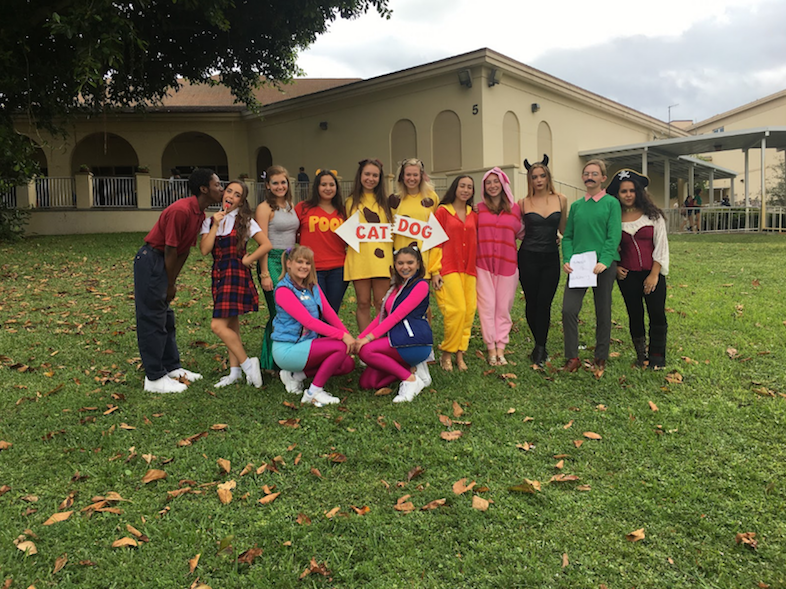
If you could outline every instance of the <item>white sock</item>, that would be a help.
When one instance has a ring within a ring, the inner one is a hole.
[[[229,376],[234,379],[239,379],[242,375],[242,369],[239,367],[230,367],[230,371]]]
[[[251,357],[247,357],[245,361],[240,364],[240,367],[244,372],[248,372],[252,368],[253,364]]]
[[[312,383],[309,388],[308,391],[309,395],[313,396],[320,393],[324,392],[324,388],[322,387],[317,386]]]

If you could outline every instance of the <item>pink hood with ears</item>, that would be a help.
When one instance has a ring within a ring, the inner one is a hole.
[[[515,202],[510,186],[510,181],[507,175],[498,167],[495,167],[485,173],[483,177],[483,185],[487,177],[491,174],[496,174],[502,184],[503,190],[511,204],[514,204]]]

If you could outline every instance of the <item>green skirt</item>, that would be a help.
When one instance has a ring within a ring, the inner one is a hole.
[[[263,290],[265,299],[269,314],[269,318],[265,327],[262,345],[260,355],[260,365],[262,370],[279,370],[272,356],[272,342],[273,320],[276,314],[276,308],[274,294],[276,285],[278,284],[282,271],[282,265],[281,258],[285,250],[279,249],[272,249],[268,254],[268,271],[273,282],[273,290],[269,291]]]

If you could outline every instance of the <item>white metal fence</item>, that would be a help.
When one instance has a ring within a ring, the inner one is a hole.
[[[696,231],[706,233],[746,232],[759,231],[761,227],[761,212],[759,208],[732,207],[718,206],[719,207],[684,208],[672,209],[665,211],[669,233],[687,233]],[[766,207],[763,229],[782,232],[786,230],[786,207]]]
[[[189,195],[188,179],[173,179],[151,178],[151,208],[156,209],[164,209],[178,199]]]
[[[0,191],[0,202],[5,206],[11,208],[16,208],[17,204],[16,195],[16,191],[15,187],[11,187]]]
[[[93,198],[94,206],[98,208],[135,208],[137,205],[136,188],[136,181],[135,177],[109,177],[93,176]]]
[[[44,177],[35,179],[36,203],[37,208],[76,208],[76,196],[75,179],[72,177]]]

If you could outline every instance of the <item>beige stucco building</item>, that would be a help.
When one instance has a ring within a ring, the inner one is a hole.
[[[469,53],[366,80],[297,80],[281,89],[263,88],[258,94],[262,109],[254,113],[235,103],[226,88],[188,85],[145,113],[115,112],[71,123],[67,139],[39,135],[20,121],[19,130],[30,135],[40,146],[41,166],[49,180],[16,189],[17,204],[37,206],[30,225],[31,233],[43,234],[148,230],[174,191],[167,185],[171,167],[186,173],[194,166],[212,167],[226,180],[245,174],[256,180],[271,163],[285,165],[293,176],[302,165],[313,178],[315,168],[334,168],[347,182],[354,177],[358,160],[370,157],[381,159],[388,174],[394,173],[397,160],[418,156],[443,188],[458,173],[468,173],[479,181],[484,171],[496,165],[508,172],[517,198],[526,194],[526,179],[521,160],[539,161],[546,152],[558,187],[571,201],[584,192],[578,188],[587,150],[688,136],[686,131],[571,84],[486,48]],[[673,167],[660,168],[654,161],[649,170],[652,195],[665,206],[668,202],[665,186],[678,178]],[[79,171],[82,165],[90,167],[94,176]]]

